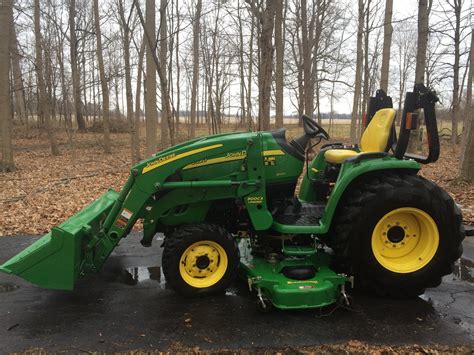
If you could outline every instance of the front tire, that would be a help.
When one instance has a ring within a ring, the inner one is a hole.
[[[443,276],[452,272],[455,262],[462,254],[462,241],[465,235],[460,211],[450,196],[435,184],[417,175],[390,172],[374,175],[352,187],[348,195],[341,201],[327,241],[335,252],[336,258],[345,269],[356,277],[356,282],[381,295],[387,295],[395,297],[412,297],[422,294],[426,288],[439,286]]]
[[[192,225],[185,225],[176,229],[172,234],[166,237],[163,254],[162,264],[163,270],[167,283],[178,292],[185,296],[207,295],[224,291],[236,277],[239,263],[239,251],[235,240],[225,229],[211,224],[203,223]]]

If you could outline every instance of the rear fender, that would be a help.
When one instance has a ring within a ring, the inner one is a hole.
[[[323,229],[321,232],[323,234],[328,232],[330,226],[336,210],[345,193],[351,192],[351,187],[360,179],[365,179],[374,172],[387,171],[409,171],[415,174],[420,170],[420,164],[413,160],[399,160],[392,156],[387,156],[382,158],[365,160],[354,162],[347,162],[343,164],[334,188],[332,191],[325,209],[321,222]]]

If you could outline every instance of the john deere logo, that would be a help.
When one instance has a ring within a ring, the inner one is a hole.
[[[163,157],[161,157],[156,160],[152,162],[150,162],[144,167],[143,172],[146,172],[154,169],[159,166],[163,165],[163,163],[172,158],[176,156],[176,154],[174,153]]]

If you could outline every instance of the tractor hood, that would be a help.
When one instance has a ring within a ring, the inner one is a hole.
[[[156,153],[152,156],[148,158],[143,160],[133,167],[133,169],[137,169],[139,171],[145,166],[150,163],[154,161],[158,158],[162,158],[171,154],[176,153],[181,153],[184,151],[189,151],[199,147],[199,148],[207,145],[222,144],[230,138],[233,140],[237,139],[238,140],[242,139],[243,140],[251,138],[255,136],[255,132],[229,132],[210,136],[202,137],[180,143],[160,151]]]

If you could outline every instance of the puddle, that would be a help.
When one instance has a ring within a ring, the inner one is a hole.
[[[19,288],[19,286],[12,284],[7,283],[4,283],[0,284],[0,293],[3,293],[10,292],[14,291]]]
[[[237,290],[232,288],[230,288],[226,290],[225,293],[226,296],[238,296]]]
[[[461,258],[456,263],[453,273],[454,276],[462,280],[470,283],[474,283],[474,263],[473,261]]]
[[[124,269],[122,276],[119,281],[125,283],[129,285],[133,285],[150,280],[156,281],[161,289],[166,289],[166,282],[165,277],[162,271],[161,267],[154,266],[150,267],[135,267]]]

